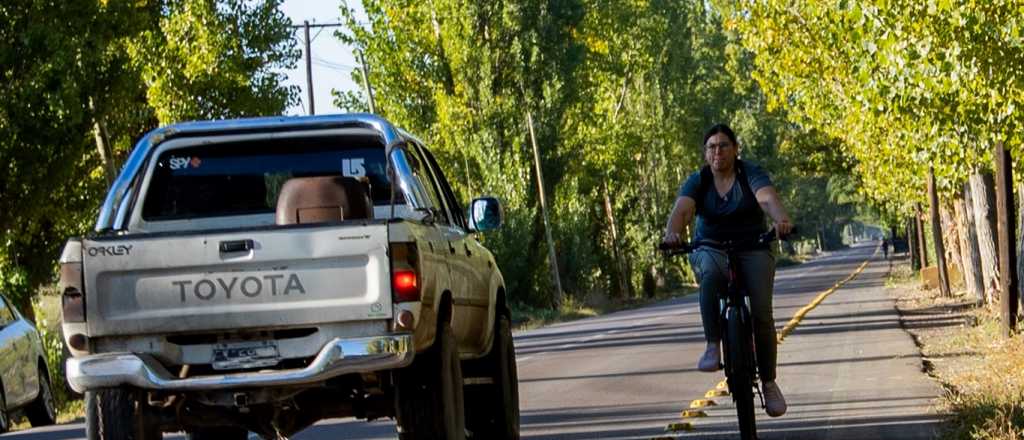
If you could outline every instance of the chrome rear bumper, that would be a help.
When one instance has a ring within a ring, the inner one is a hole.
[[[129,385],[145,389],[181,391],[228,389],[254,387],[298,385],[319,382],[344,374],[377,371],[405,367],[412,362],[414,355],[411,334],[401,334],[378,337],[349,339],[336,338],[326,344],[309,366],[301,369],[278,370],[212,375],[184,378],[177,378],[151,356],[143,354],[123,353],[105,353],[68,359],[66,366],[68,380],[72,388],[78,392]]]

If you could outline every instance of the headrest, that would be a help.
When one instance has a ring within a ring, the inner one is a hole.
[[[290,178],[282,187],[277,200],[276,209],[276,224],[281,225],[332,222],[355,219],[373,219],[373,206],[369,196],[368,184],[364,177],[362,181],[352,177],[332,176]]]

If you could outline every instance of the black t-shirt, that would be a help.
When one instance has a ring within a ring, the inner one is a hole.
[[[749,184],[752,196],[760,189],[772,185],[770,177],[761,167],[747,161],[739,161],[736,163],[742,167],[742,172],[737,175],[732,187],[724,197],[720,196],[712,183],[705,191],[703,203],[697,203],[698,207],[696,223],[695,240],[707,239],[720,241],[732,239],[752,238],[766,230],[761,212],[757,215],[731,216],[746,202],[757,205],[757,200],[745,200],[740,180],[745,178]],[[687,196],[697,201],[701,184],[701,172],[697,171],[690,175],[678,191],[677,196]],[[715,222],[708,222],[709,217],[723,220]]]

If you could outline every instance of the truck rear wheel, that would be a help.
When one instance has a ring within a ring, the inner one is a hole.
[[[520,439],[519,430],[520,419],[517,368],[510,319],[506,316],[499,316],[495,323],[493,348],[484,358],[467,362],[467,369],[473,377],[487,379],[486,383],[467,385],[465,389],[467,414],[467,427],[474,437],[491,439],[516,440]]]
[[[146,415],[144,397],[142,391],[126,388],[117,388],[95,391],[86,393],[86,431],[88,440],[157,440],[162,438],[162,434],[158,426]]]
[[[461,369],[456,340],[449,324],[445,323],[441,325],[435,339],[434,345],[422,355],[418,356],[412,365],[396,372],[396,412],[400,440],[465,440],[465,411],[464,407]]]

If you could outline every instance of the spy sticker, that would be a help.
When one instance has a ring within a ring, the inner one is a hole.
[[[172,156],[169,160],[169,168],[172,170],[178,170],[187,167],[190,161],[190,158],[184,157],[174,157]]]

